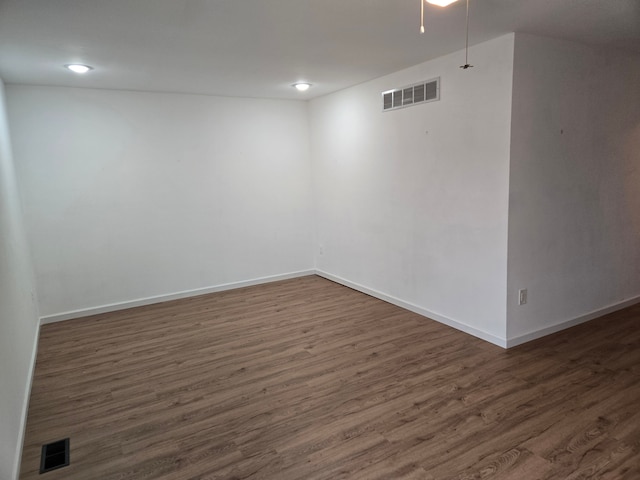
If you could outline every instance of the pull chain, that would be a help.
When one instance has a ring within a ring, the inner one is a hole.
[[[461,66],[459,68],[466,69],[474,67],[468,63],[469,38],[469,0],[466,0],[466,34],[465,57],[465,64]]]

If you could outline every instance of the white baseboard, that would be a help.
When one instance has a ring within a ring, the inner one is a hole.
[[[45,324],[68,320],[88,316],[158,303],[201,295],[229,290],[300,277],[315,274],[315,270],[311,269],[307,270],[257,278],[249,280],[229,283],[168,294],[154,296],[128,301],[115,303],[84,309],[43,316],[40,318],[41,324]]]
[[[444,324],[504,348],[510,348],[580,324],[640,302],[640,296],[635,297],[563,322],[518,336],[507,339],[499,337],[461,322],[431,311],[409,302],[318,269],[306,270],[236,282],[144,298],[55,314],[40,317],[40,325],[136,307],[184,298],[267,283],[310,275],[317,275],[413,312]],[[35,365],[35,357],[37,350],[37,343],[33,359],[32,370]]]
[[[473,327],[466,324],[436,313],[414,304],[358,284],[329,273],[320,270],[316,270],[317,275],[374,297],[400,307],[444,324],[456,329],[464,332],[503,348],[507,348],[507,344],[506,339],[498,337],[486,332]]]
[[[34,344],[32,349],[31,362],[29,372],[29,376],[24,395],[23,405],[21,414],[18,441],[18,447],[16,451],[16,457],[14,464],[13,479],[18,480],[20,472],[23,449],[27,423],[28,411],[34,376],[39,342],[40,326],[41,322],[39,320],[38,322]]]
[[[557,324],[539,329],[525,334],[509,338],[506,343],[506,348],[511,348],[524,343],[567,329],[616,311],[630,306],[640,302],[640,295],[630,299],[605,307]]]

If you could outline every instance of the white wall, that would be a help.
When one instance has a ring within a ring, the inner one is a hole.
[[[640,56],[601,50],[564,41],[517,34],[515,44],[510,181],[508,276],[508,337],[517,343],[533,332],[550,332],[606,308],[637,297],[640,293],[640,86]],[[517,300],[519,288],[528,288],[528,304],[518,307]]]
[[[0,78],[0,480],[17,479],[26,412],[37,339],[38,319],[33,278],[33,272],[22,222],[21,204],[16,179],[6,114],[4,84]]]
[[[469,58],[475,68],[463,70],[458,67],[464,61],[464,52],[459,52],[311,101],[310,117],[317,228],[317,266],[321,271],[418,307],[418,311],[455,325],[496,343],[503,344],[506,334],[506,293],[508,182],[512,72],[513,66],[513,34],[472,47]],[[380,92],[433,78],[441,77],[441,100],[394,111],[382,112]]]
[[[34,258],[41,313],[46,316],[309,269],[313,267],[312,252],[311,190],[307,109],[305,102],[229,98],[188,95],[8,85],[8,103],[14,147],[23,194],[26,223]]]

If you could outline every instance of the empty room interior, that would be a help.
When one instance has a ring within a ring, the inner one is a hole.
[[[0,480],[277,479],[630,479],[640,479],[640,4],[631,0],[0,0]]]

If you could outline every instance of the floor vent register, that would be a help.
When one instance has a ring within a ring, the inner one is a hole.
[[[69,438],[43,445],[42,449],[40,469],[40,474],[61,468],[69,465],[70,461],[69,448]]]

